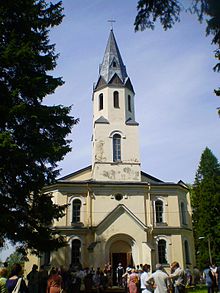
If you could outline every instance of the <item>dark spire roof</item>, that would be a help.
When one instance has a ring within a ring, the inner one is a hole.
[[[100,76],[104,79],[107,84],[111,81],[112,78],[116,73],[124,85],[126,79],[128,76],[127,74],[125,65],[123,63],[117,44],[114,35],[113,30],[111,30],[105,52],[104,57],[102,63],[100,67],[100,73],[99,71]]]

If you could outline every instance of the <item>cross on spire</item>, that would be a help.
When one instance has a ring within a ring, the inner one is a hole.
[[[113,30],[113,23],[117,22],[113,19],[111,19],[107,21],[109,22],[111,26],[111,30]]]

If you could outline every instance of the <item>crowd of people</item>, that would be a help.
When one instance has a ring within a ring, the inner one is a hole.
[[[184,293],[187,288],[194,288],[198,285],[206,284],[209,293],[215,293],[220,292],[220,266],[212,265],[207,263],[205,268],[202,273],[195,265],[191,273],[191,269],[187,266],[185,270],[181,268],[178,262],[174,261],[170,266],[170,274],[168,274],[161,264],[156,264],[156,269],[152,274],[151,271],[150,265],[147,264],[143,265],[138,265],[136,268],[129,266],[124,274],[123,268],[120,262],[116,272],[118,286],[122,285],[125,289],[125,292],[132,293],[149,293],[153,292],[158,293],[172,293],[170,292],[179,293]]]
[[[9,273],[6,267],[0,268],[0,293],[77,293],[82,292],[89,293],[94,292],[101,293],[106,291],[106,289],[115,285],[121,288],[127,293],[184,293],[187,287],[195,286],[202,283],[206,284],[209,293],[213,293],[220,292],[220,267],[207,264],[202,274],[197,267],[194,267],[192,274],[188,266],[185,270],[180,267],[179,263],[175,261],[170,266],[170,273],[168,274],[161,264],[157,264],[155,272],[151,272],[151,268],[148,264],[133,266],[129,266],[125,269],[120,262],[114,271],[109,263],[105,265],[103,269],[97,268],[96,270],[87,268],[83,269],[80,265],[76,266],[72,266],[67,270],[62,267],[57,268],[53,267],[48,271],[43,265],[38,271],[38,265],[33,265],[32,270],[26,275],[26,280],[22,277],[23,273],[23,267],[19,264],[14,264]]]

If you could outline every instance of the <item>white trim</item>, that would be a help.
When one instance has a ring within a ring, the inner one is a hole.
[[[163,208],[162,221],[161,223],[167,223],[167,214],[166,216],[167,209],[167,205],[168,205],[166,200],[163,197],[159,196],[155,196],[153,200],[153,204],[154,216],[154,223],[157,224],[161,224],[159,223],[157,223],[156,220],[156,204],[155,206],[156,201],[161,201],[163,204]]]
[[[77,235],[74,235],[70,236],[67,242],[68,242],[70,250],[70,253],[69,258],[70,256],[69,262],[71,265],[72,261],[72,242],[75,240],[79,240],[80,242],[80,262],[81,264],[83,260],[82,255],[83,257],[82,253],[82,249],[83,243],[82,238],[81,238]]]
[[[158,242],[161,240],[165,240],[166,242],[166,257],[167,263],[168,265],[171,261],[171,255],[170,246],[172,245],[170,237],[169,237],[165,235],[158,235],[153,238],[155,238],[156,248],[156,254],[157,262],[159,262],[158,247]]]
[[[70,207],[70,220],[69,218],[70,223],[69,224],[73,223],[72,222],[73,216],[73,201],[78,200],[80,200],[81,204],[80,211],[80,222],[83,222],[82,215],[82,210],[83,202],[81,197],[79,196],[72,196],[69,201]]]
[[[123,135],[123,132],[119,130],[114,130],[109,134],[109,138],[114,138],[112,137],[116,134],[119,134],[124,140],[126,137],[124,133]]]

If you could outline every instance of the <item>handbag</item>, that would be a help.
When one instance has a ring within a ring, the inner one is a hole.
[[[13,289],[12,293],[19,293],[20,288],[21,284],[22,278],[19,278],[14,289]]]

